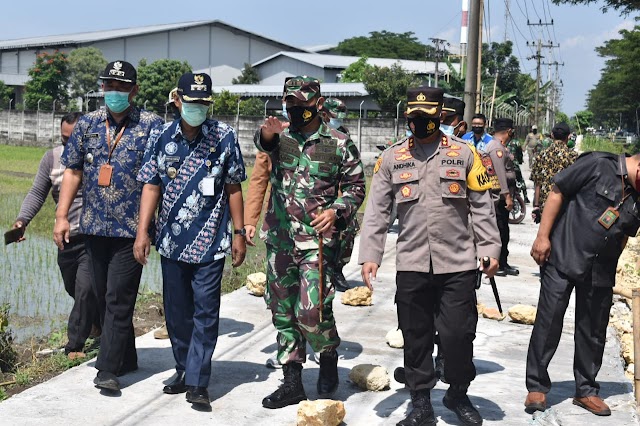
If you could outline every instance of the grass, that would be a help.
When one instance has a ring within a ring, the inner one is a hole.
[[[581,149],[586,152],[594,151],[611,152],[609,153],[620,154],[626,152],[632,153],[634,147],[630,146],[620,143],[613,142],[609,139],[597,138],[593,136],[586,136],[583,140],[581,145]]]

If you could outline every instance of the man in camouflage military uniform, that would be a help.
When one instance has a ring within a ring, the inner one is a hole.
[[[337,224],[340,231],[338,247],[336,253],[335,268],[332,282],[337,291],[346,291],[349,287],[343,272],[344,266],[350,261],[353,250],[355,237],[360,229],[355,213],[348,224]],[[347,108],[343,101],[337,98],[327,98],[324,103],[322,111],[323,115],[323,119],[330,127],[350,136],[348,129],[343,126],[343,121],[346,117],[347,113]]]
[[[536,157],[532,167],[530,179],[534,182],[535,187],[532,216],[535,223],[540,223],[542,211],[548,195],[553,185],[552,179],[555,174],[573,164],[578,157],[578,153],[567,146],[567,142],[570,134],[570,129],[567,123],[561,122],[554,126],[552,132],[554,141],[551,146],[543,151]]]
[[[404,337],[404,364],[406,384],[410,390],[413,409],[399,425],[434,425],[436,421],[430,399],[430,391],[437,383],[432,359],[434,328],[439,332],[445,361],[445,377],[450,386],[443,400],[445,406],[455,412],[461,422],[472,425],[482,424],[482,418],[467,396],[467,390],[476,373],[472,358],[477,319],[475,287],[478,257],[490,257],[490,266],[483,272],[492,277],[497,269],[500,246],[493,204],[489,192],[489,177],[474,147],[444,134],[439,130],[443,90],[438,88],[420,87],[408,90],[408,104],[406,115],[412,134],[383,152],[376,165],[361,234],[359,258],[364,283],[370,287],[382,262],[392,201],[397,203],[399,222],[397,253],[396,301],[400,326]]]
[[[519,275],[519,270],[508,264],[508,245],[510,238],[508,218],[510,212],[513,208],[513,198],[515,194],[515,169],[512,156],[505,146],[513,136],[513,120],[506,118],[496,118],[494,125],[494,133],[493,138],[486,148],[486,154],[490,159],[493,172],[491,177],[493,185],[492,193],[494,198],[497,222],[502,244],[501,254],[499,260],[499,269],[496,276]]]
[[[349,223],[363,201],[365,192],[365,179],[358,151],[348,136],[327,126],[318,114],[324,101],[318,80],[304,76],[287,79],[283,98],[285,102],[290,122],[285,124],[274,117],[268,117],[254,137],[256,146],[260,151],[269,152],[272,164],[270,200],[263,225],[267,250],[267,287],[265,298],[272,312],[273,323],[278,331],[278,359],[283,366],[284,382],[277,390],[262,400],[264,408],[279,408],[297,403],[306,398],[301,378],[302,364],[305,360],[306,341],[320,356],[320,373],[316,388],[320,397],[328,397],[336,390],[339,382],[337,366],[339,339],[332,310],[334,289],[324,285],[321,295],[319,289],[323,277],[319,273],[319,238],[323,238],[324,274],[332,276],[338,240],[337,222]]]

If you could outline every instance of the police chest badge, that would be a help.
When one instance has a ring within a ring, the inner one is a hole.
[[[401,188],[401,193],[402,197],[407,198],[409,198],[411,195],[411,188],[407,185],[406,185]]]
[[[604,227],[605,229],[609,229],[617,220],[619,216],[619,212],[613,207],[608,207],[598,220],[598,223]]]
[[[460,184],[456,183],[453,183],[449,185],[449,189],[450,193],[454,195],[458,194],[461,190],[461,188]]]

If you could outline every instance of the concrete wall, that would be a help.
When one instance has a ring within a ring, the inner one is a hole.
[[[0,144],[50,147],[60,142],[59,128],[63,113],[58,113],[54,115],[49,111],[41,111],[39,115],[36,111],[14,111],[0,110]],[[375,145],[384,145],[395,135],[395,119],[363,119],[359,128],[358,124],[359,120],[345,120],[344,124],[349,131],[354,142],[361,151],[363,162],[369,166],[375,162],[375,157],[379,152]],[[216,118],[229,124],[237,130],[240,144],[243,155],[249,159],[255,157],[256,151],[253,141],[254,134],[263,122],[263,117],[249,117],[221,116]],[[404,133],[404,120],[400,124],[401,133]],[[358,133],[360,128],[361,137]]]

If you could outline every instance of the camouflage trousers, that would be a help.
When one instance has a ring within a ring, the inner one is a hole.
[[[360,228],[358,221],[354,218],[345,230],[340,232],[339,236],[338,247],[336,251],[336,272],[340,272],[345,265],[350,261],[354,246],[355,238]]]
[[[306,342],[308,341],[314,351],[320,353],[332,350],[338,347],[340,343],[331,306],[336,292],[329,283],[333,272],[331,259],[335,259],[335,248],[324,247],[325,280],[323,306],[323,322],[319,317],[319,265],[318,250],[298,250],[292,247],[286,248],[281,245],[277,247],[267,244],[267,286],[264,299],[272,313],[272,321],[278,332],[277,342],[278,346],[277,359],[282,364],[293,362],[303,363],[306,359]]]

